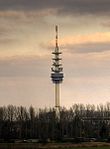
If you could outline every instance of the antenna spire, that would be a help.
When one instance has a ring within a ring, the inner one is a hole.
[[[56,47],[58,47],[58,26],[56,24],[55,28],[56,32]]]

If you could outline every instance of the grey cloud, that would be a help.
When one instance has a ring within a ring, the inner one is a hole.
[[[67,45],[61,48],[63,49],[63,48],[67,50],[67,52],[74,53],[97,53],[106,51],[110,51],[110,43],[109,42],[105,43],[106,42],[102,43],[91,43],[83,44],[71,45]]]
[[[110,1],[108,0],[59,0],[54,0],[56,1],[48,0],[45,1],[41,0],[18,0],[20,1],[12,0],[0,0],[0,9],[3,10],[39,10],[52,9],[56,9],[58,13],[65,14],[70,14],[74,13],[83,14],[81,13],[94,14],[98,13],[107,15],[106,14],[110,13]]]
[[[7,38],[8,37],[2,38],[1,37],[0,42],[1,46],[5,46],[3,47],[15,44],[17,44],[21,41],[20,40],[13,38],[8,38],[10,37]],[[11,49],[7,49],[5,50],[9,50]],[[0,48],[0,50],[1,50],[1,49]]]
[[[17,57],[19,58],[14,57],[16,58],[6,59],[8,60],[4,59],[0,60],[0,77],[33,77],[34,76],[38,77],[47,76],[47,72],[49,71],[48,65],[48,61],[44,60],[46,59],[42,59],[39,57]]]
[[[109,23],[108,21],[100,24],[104,27],[110,28],[110,22]]]

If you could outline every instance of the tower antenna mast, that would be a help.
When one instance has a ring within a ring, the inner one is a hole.
[[[55,85],[55,105],[56,111],[59,111],[60,109],[60,85],[62,82],[64,77],[63,72],[63,68],[61,63],[59,62],[63,59],[60,58],[60,55],[63,53],[59,51],[58,40],[58,27],[56,24],[55,28],[56,34],[56,42],[55,40],[56,44],[54,52],[51,53],[54,55],[54,58],[52,58],[53,62],[51,69],[52,73],[51,71],[51,77],[52,81]]]
[[[58,26],[57,25],[55,26],[56,30],[56,47],[58,47]]]

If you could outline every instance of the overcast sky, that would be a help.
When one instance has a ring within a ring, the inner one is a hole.
[[[43,0],[0,0],[0,106],[10,104],[28,106],[32,105],[36,107],[54,107],[54,86],[51,81],[50,77],[52,60],[51,61],[52,56],[51,52],[54,50],[55,44],[55,25],[59,25],[59,45],[60,49],[63,53],[62,55],[63,61],[62,61],[64,69],[64,80],[61,86],[61,105],[68,107],[73,105],[74,103],[95,104],[110,102],[110,0]]]

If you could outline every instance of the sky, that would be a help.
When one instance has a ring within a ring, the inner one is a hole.
[[[50,79],[52,60],[52,51],[54,51],[55,45],[55,25],[58,25],[59,29],[59,47],[62,52],[62,62],[64,70],[64,80],[61,86],[61,101],[60,99],[61,106],[69,107],[76,103],[91,104],[97,104],[110,102],[110,0],[40,0],[0,0],[0,106],[11,104],[19,106],[22,105],[27,107],[31,105],[35,107],[43,108],[46,107],[54,107],[54,85]]]

